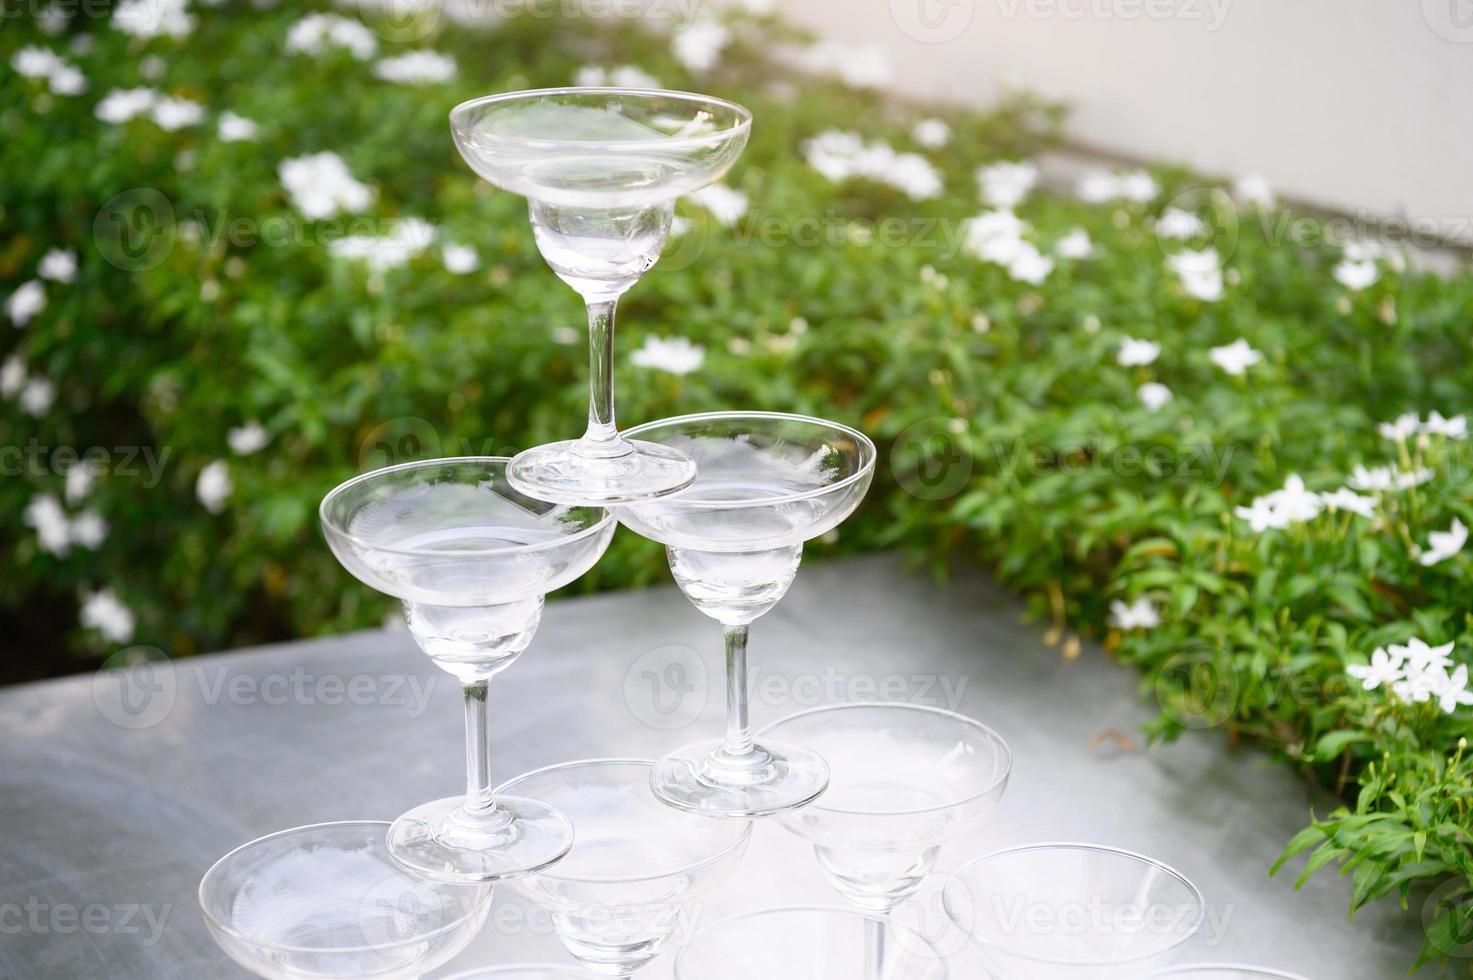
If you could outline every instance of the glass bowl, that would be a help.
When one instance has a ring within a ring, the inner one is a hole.
[[[411,980],[447,962],[463,949],[482,928],[491,904],[492,888],[446,885],[411,876],[392,861],[386,848],[387,821],[351,821],[318,824],[281,831],[250,842],[223,856],[204,876],[199,887],[199,900],[209,933],[232,960],[265,980],[322,980],[326,978],[370,978],[374,980]]]

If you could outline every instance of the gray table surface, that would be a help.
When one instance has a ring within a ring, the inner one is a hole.
[[[355,818],[391,819],[411,805],[455,793],[463,776],[460,693],[400,632],[384,631],[194,658],[159,674],[153,697],[125,711],[106,674],[0,689],[0,976],[9,980],[121,978],[239,978],[246,975],[218,952],[202,926],[193,893],[199,877],[219,855],[255,836],[306,823]],[[1270,880],[1266,867],[1311,811],[1334,805],[1293,774],[1208,732],[1166,747],[1134,748],[1096,737],[1109,730],[1134,735],[1153,710],[1138,697],[1138,678],[1093,647],[1068,663],[1021,616],[1017,603],[978,577],[964,577],[944,587],[905,571],[893,555],[805,566],[786,600],[753,628],[754,721],[759,725],[820,702],[874,698],[941,704],[982,719],[1007,737],[1015,753],[1014,777],[1002,804],[984,828],[943,852],[942,870],[997,847],[1038,840],[1090,840],[1148,853],[1184,870],[1207,895],[1213,919],[1194,943],[1193,960],[1256,962],[1302,973],[1313,980],[1374,980],[1404,975],[1419,943],[1418,917],[1386,902],[1347,921],[1348,880],[1323,872],[1296,894],[1291,872]],[[493,685],[496,778],[560,761],[613,755],[654,757],[676,744],[719,734],[723,704],[718,629],[671,588],[550,602],[534,646]],[[705,923],[732,912],[793,903],[838,904],[804,845],[770,822],[759,824],[746,863],[701,909]],[[444,973],[488,963],[566,959],[555,938],[510,889],[501,888],[487,929]],[[981,977],[982,969],[965,949],[953,957],[957,978]],[[647,970],[648,980],[670,976],[668,955]]]

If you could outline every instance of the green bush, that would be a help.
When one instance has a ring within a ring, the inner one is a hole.
[[[1057,109],[1020,96],[988,113],[902,104],[797,70],[800,36],[773,20],[733,13],[717,65],[694,73],[675,58],[669,38],[636,25],[520,17],[480,30],[445,22],[410,46],[382,28],[376,56],[289,53],[285,40],[305,10],[228,4],[189,10],[188,36],[141,37],[86,15],[7,24],[0,68],[0,295],[17,327],[0,330],[0,526],[3,536],[0,612],[10,680],[88,667],[132,643],[178,655],[380,623],[390,603],[349,581],[320,541],[313,510],[324,491],[358,469],[404,455],[503,452],[576,433],[587,396],[580,304],[536,255],[521,200],[483,185],[456,158],[444,117],[457,100],[490,91],[570,83],[583,65],[636,65],[668,86],[727,94],[755,111],[754,137],[727,184],[746,195],[747,212],[730,227],[683,203],[689,227],[620,308],[620,417],[626,424],[677,413],[739,406],[823,414],[864,427],[883,445],[884,464],[865,508],[817,551],[901,545],[942,571],[950,560],[981,560],[1030,601],[1066,657],[1090,634],[1139,670],[1161,709],[1154,736],[1212,727],[1257,742],[1347,798],[1288,846],[1353,874],[1355,908],[1392,893],[1434,908],[1421,961],[1448,953],[1473,930],[1469,715],[1456,683],[1473,641],[1466,556],[1422,563],[1432,535],[1473,521],[1468,440],[1435,419],[1384,437],[1378,423],[1466,406],[1473,391],[1473,278],[1406,270],[1401,255],[1334,243],[1321,219],[1231,197],[1203,176],[1164,167],[1132,178],[1107,202],[1036,189],[1015,208],[1029,228],[992,240],[1013,270],[983,258],[976,167],[1034,156],[1056,144]],[[805,160],[805,141],[835,126],[929,159],[945,181],[940,193],[912,200],[892,159],[868,177],[831,181]],[[330,150],[374,193],[363,211],[309,221],[282,185],[281,162]],[[1455,646],[1438,684],[1366,687],[1346,672],[1414,639]],[[327,247],[347,235],[384,235],[411,216],[437,226],[436,242],[404,263],[376,269]],[[627,587],[665,579],[660,549],[624,533],[580,589]],[[377,59],[423,46],[454,56],[457,78],[408,86],[376,78]],[[681,375],[629,362],[650,337],[684,337],[705,349],[699,370]],[[134,95],[142,114],[120,123],[97,117],[109,92],[148,86],[204,109]],[[1414,486],[1323,500],[1368,466]],[[911,129],[924,115],[945,118],[952,134],[944,149],[918,146]],[[1240,337],[1262,358],[1234,375],[1213,359]],[[226,109],[259,124],[252,140],[219,138]],[[473,246],[476,272],[449,272],[443,245]],[[1172,206],[1208,217],[1204,228],[1173,213]]]

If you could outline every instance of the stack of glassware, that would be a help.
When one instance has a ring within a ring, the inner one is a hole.
[[[420,977],[453,959],[485,925],[495,882],[506,882],[546,910],[576,966],[497,966],[458,975],[458,980],[632,976],[663,951],[695,901],[730,875],[746,853],[753,819],[775,817],[813,846],[820,869],[852,908],[777,908],[739,916],[700,930],[674,961],[679,980],[945,980],[949,965],[933,928],[916,929],[891,914],[932,875],[942,844],[971,830],[1000,802],[1012,768],[1009,746],[991,728],[953,712],[899,703],[840,704],[803,712],[753,734],[748,715],[747,642],[750,625],[779,602],[796,576],[805,542],[837,527],[864,498],[876,466],[876,446],[860,431],[823,419],[769,412],[719,412],[659,420],[619,434],[614,417],[612,340],[616,301],[655,263],[669,235],[676,198],[719,180],[744,149],[752,118],[745,108],[710,96],[650,90],[570,88],[495,95],[462,104],[450,114],[455,143],[472,169],[496,186],[526,197],[537,245],[550,267],[586,301],[590,340],[590,413],[584,436],[506,457],[466,457],[406,463],[364,474],[332,490],[321,503],[322,528],[336,557],[359,580],[402,601],[410,633],[426,655],[463,685],[466,723],[466,794],[419,805],[391,823],[352,821],[284,830],[232,850],[206,873],[198,892],[208,929],[231,959],[268,980]],[[552,766],[491,785],[488,684],[532,643],[547,594],[586,573],[605,552],[618,523],[665,546],[674,580],[695,607],[722,625],[727,669],[727,725],[723,739],[679,748],[659,760],[591,759]],[[1202,897],[1186,878],[1150,858],[1094,845],[1040,844],[982,857],[955,873],[942,895],[946,915],[980,954],[994,980],[1136,979],[1175,952],[1203,921]],[[1241,968],[1199,967],[1172,976],[1205,980],[1281,976]],[[1065,913],[1091,904],[1133,912],[1080,928]]]

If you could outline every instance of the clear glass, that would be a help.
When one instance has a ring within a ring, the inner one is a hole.
[[[1012,762],[1009,746],[994,730],[970,718],[937,708],[900,703],[853,703],[809,709],[774,724],[762,732],[807,745],[824,755],[833,770],[830,788],[819,802],[783,817],[784,826],[812,843],[823,874],[848,901],[868,912],[885,916],[916,891],[934,868],[942,843],[975,828],[997,805],[1005,792]]]
[[[545,594],[578,578],[596,563],[607,547],[617,523],[605,509],[552,504],[522,495],[507,483],[507,458],[467,457],[402,464],[362,475],[334,489],[321,503],[321,521],[331,549],[346,569],[370,587],[402,600],[411,636],[436,665],[459,679],[464,692],[467,775],[465,795],[418,806],[395,821],[388,837],[388,850],[406,869],[439,881],[469,883],[493,881],[535,872],[561,859],[572,845],[572,828],[565,816],[537,801],[496,797],[490,780],[489,680],[516,660],[530,643],[539,624]]]
[[[748,700],[747,643],[749,625],[777,604],[796,577],[804,542],[832,530],[857,507],[872,482],[876,448],[861,432],[834,422],[797,415],[756,412],[726,412],[684,416],[637,426],[629,434],[679,451],[695,460],[700,474],[692,486],[678,494],[616,509],[620,521],[641,535],[664,544],[674,580],[696,608],[722,624],[727,672],[727,730],[725,739],[683,747],[662,759],[652,775],[654,793],[671,806],[712,816],[760,817],[804,806],[819,796],[828,784],[829,770],[821,755],[799,744],[751,737]]]
[[[609,759],[572,762],[537,770],[505,783],[499,790],[542,801],[568,814],[577,830],[572,852],[558,865],[539,875],[517,880],[513,886],[549,911],[562,943],[588,969],[603,976],[628,977],[652,960],[682,927],[688,927],[700,896],[733,873],[745,852],[752,832],[749,822],[707,820],[663,807],[649,792],[651,761]]]
[[[720,180],[741,153],[749,135],[752,115],[739,105],[708,96],[679,92],[610,88],[561,88],[507,93],[475,99],[457,106],[449,115],[455,143],[472,170],[495,186],[527,198],[536,244],[553,271],[585,299],[590,341],[590,408],[587,428],[582,438],[538,447],[517,455],[508,473],[514,486],[535,497],[562,503],[609,504],[646,500],[680,490],[696,478],[692,461],[667,447],[628,440],[616,431],[613,376],[613,334],[617,300],[656,262],[668,237],[676,198]]]
[[[1164,970],[1151,974],[1149,980],[1307,980],[1301,975],[1263,968],[1229,964],[1200,964],[1182,966]]]
[[[675,964],[675,980],[946,980],[949,974],[940,950],[918,933],[876,916],[839,908],[782,908],[740,915],[705,928],[678,954]],[[876,935],[882,941],[878,947],[872,944]]]
[[[209,933],[230,958],[255,975],[270,980],[323,980],[327,978],[372,978],[376,980],[412,980],[454,958],[482,928],[491,904],[492,890],[489,886],[451,886],[408,875],[390,858],[385,844],[389,823],[373,821],[322,824],[281,831],[243,845],[219,860],[203,877],[197,893]]]
[[[590,973],[586,970],[570,966],[547,964],[518,964],[512,965],[485,967],[459,973],[443,978],[441,980],[590,980]]]
[[[1179,872],[1151,858],[1119,849],[1090,844],[1042,843],[1004,850],[978,859],[961,868],[941,893],[945,912],[971,939],[990,969],[1003,978],[1026,977],[1038,980],[1136,980],[1168,962],[1199,929],[1205,912],[1201,892]]]

